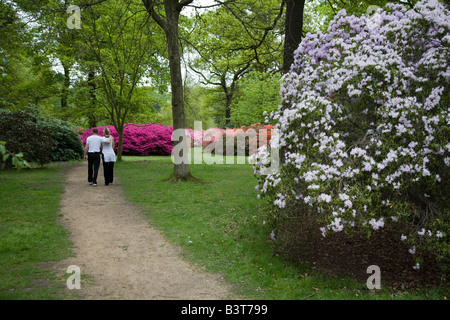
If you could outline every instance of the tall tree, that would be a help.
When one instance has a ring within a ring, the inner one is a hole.
[[[135,0],[105,2],[98,6],[90,8],[87,12],[89,14],[82,30],[86,46],[85,49],[90,51],[95,61],[80,61],[88,65],[87,69],[91,72],[96,69],[102,91],[97,100],[102,103],[108,112],[111,120],[119,135],[117,156],[120,161],[122,156],[123,130],[129,113],[138,107],[132,100],[136,87],[143,78],[150,66],[156,67],[157,61],[157,50],[153,50],[149,55],[150,50],[156,47],[152,34],[151,25],[147,23],[148,17],[145,11],[139,10],[142,6]]]
[[[194,59],[190,66],[193,71],[202,77],[204,83],[220,87],[225,98],[225,124],[230,123],[232,101],[237,89],[238,82],[250,72],[254,70],[265,72],[279,72],[282,49],[281,32],[279,22],[282,18],[284,9],[284,2],[269,0],[250,0],[245,2],[222,2],[222,6],[215,10],[207,12],[194,19],[193,25],[189,31],[189,39],[186,39],[198,58]]]
[[[145,7],[148,13],[153,19],[162,29],[165,33],[168,53],[171,83],[172,101],[173,130],[185,129],[185,114],[183,96],[183,85],[181,67],[181,58],[179,42],[179,28],[180,14],[183,8],[193,2],[193,0],[166,0],[162,1],[150,0],[142,0]],[[180,163],[175,163],[173,178],[175,180],[186,179],[191,177],[188,161],[183,161]],[[181,150],[180,157],[184,158],[188,156],[183,153],[187,148],[177,148],[180,143],[187,144],[184,138],[174,142],[176,148]]]
[[[19,8],[21,12],[22,20],[33,30],[34,34],[33,45],[35,49],[35,57],[40,56],[41,61],[45,59],[49,60],[54,64],[59,64],[62,75],[58,80],[59,92],[59,106],[55,106],[55,111],[59,109],[61,118],[67,118],[70,113],[68,109],[69,93],[72,80],[70,76],[77,54],[77,31],[68,29],[66,24],[67,16],[67,9],[69,6],[69,0],[44,0],[36,1],[14,0],[14,5]]]
[[[16,3],[10,2],[0,1],[0,108],[20,109],[30,104],[50,106],[50,101],[55,94],[59,83],[58,79],[51,67],[48,57],[45,54],[36,44],[37,35],[23,17],[23,14]]]
[[[289,72],[290,66],[292,65],[294,58],[294,52],[298,47],[300,43],[302,38],[303,24],[303,15],[305,3],[305,0],[282,0],[286,2],[285,34],[284,51],[283,72],[285,73]]]

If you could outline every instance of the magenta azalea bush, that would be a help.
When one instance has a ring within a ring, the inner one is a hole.
[[[200,147],[202,146],[203,138],[205,134],[206,130],[196,130],[188,128],[186,128],[186,135],[190,140],[190,147]]]
[[[258,148],[265,147],[270,143],[274,126],[270,125],[266,125],[259,123],[255,123],[248,126],[242,126],[239,128],[229,128],[225,129],[217,128],[212,128],[204,132],[203,133],[203,140],[202,147],[208,152],[210,149],[214,153],[221,149],[223,150],[219,151],[224,155],[231,152],[235,155],[247,155],[245,156],[253,155],[257,153]],[[227,146],[228,143],[233,144],[233,149],[231,146]]]
[[[122,154],[127,155],[137,155],[141,156],[152,155],[170,155],[174,145],[172,138],[173,127],[159,124],[151,124],[153,123],[144,124],[128,123],[124,128]],[[116,129],[112,126],[108,126],[115,141],[115,151],[117,151],[118,135]],[[83,133],[81,137],[83,144],[85,144],[87,137],[92,134],[92,127]],[[99,135],[103,136],[104,125],[97,127],[99,131]]]
[[[412,11],[401,5],[388,5],[371,18],[348,16],[344,10],[338,13],[325,33],[307,34],[295,54],[295,61],[290,72],[284,76],[281,92],[284,107],[270,115],[280,133],[279,139],[271,140],[282,148],[285,161],[277,173],[259,177],[259,183],[257,187],[279,213],[290,208],[303,208],[299,212],[314,213],[322,225],[321,229],[324,237],[331,232],[363,230],[370,234],[391,224],[403,225],[404,233],[397,239],[409,244],[411,254],[417,257],[414,268],[419,270],[421,261],[417,253],[422,249],[430,249],[447,265],[450,254],[448,237],[450,230],[449,172],[450,166],[450,33],[450,15],[447,7],[436,0],[419,1]],[[255,174],[264,164],[256,163]]]

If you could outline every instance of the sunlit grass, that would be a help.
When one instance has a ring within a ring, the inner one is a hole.
[[[198,180],[180,183],[168,183],[173,171],[173,164],[170,156],[124,157],[124,161],[117,163],[115,173],[119,178],[128,200],[143,207],[152,225],[163,232],[169,241],[181,247],[186,258],[212,272],[219,273],[234,286],[240,296],[252,299],[440,299],[450,295],[442,289],[426,289],[414,291],[393,292],[384,287],[380,290],[369,291],[364,283],[359,283],[340,277],[327,277],[307,266],[294,264],[274,254],[274,243],[270,236],[271,230],[264,201],[257,199],[255,189],[256,182],[251,165],[221,165],[191,164],[191,172]],[[68,232],[57,222],[64,179],[61,169],[54,167],[18,171],[12,170],[0,171],[0,299],[57,299],[63,297],[61,285],[49,265],[68,257],[71,253]]]
[[[45,169],[24,169],[19,172],[15,170],[0,170],[0,299],[35,299],[35,300],[60,298],[54,272],[50,271],[49,263],[63,259],[70,254],[67,232],[57,221],[62,189],[63,176],[58,168],[49,168]]]
[[[444,296],[437,290],[428,290],[417,292],[392,292],[386,289],[369,291],[364,283],[358,283],[341,277],[329,278],[306,266],[300,266],[285,260],[281,257],[274,254],[274,244],[270,237],[270,228],[264,201],[257,199],[255,188],[256,182],[251,165],[208,165],[192,164],[190,168],[192,175],[200,180],[180,183],[168,183],[173,170],[173,165],[170,157],[129,157],[117,166],[116,174],[120,177],[127,199],[144,207],[152,225],[163,231],[169,241],[184,248],[186,258],[205,267],[209,271],[219,273],[235,286],[238,293],[251,299],[440,299]]]

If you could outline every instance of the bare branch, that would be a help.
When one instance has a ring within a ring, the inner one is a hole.
[[[150,15],[161,28],[165,31],[167,30],[167,22],[156,12],[155,8],[157,4],[156,5],[155,1],[149,0],[142,0],[145,7],[146,7],[147,11]]]
[[[209,84],[217,86],[221,86],[221,83],[219,82],[214,82],[207,78],[202,72],[197,70],[190,64],[189,63],[189,68],[197,74],[201,76],[204,80],[203,84]]]
[[[182,0],[179,2],[179,6],[183,7],[186,6],[187,6],[193,2],[193,0]]]
[[[327,0],[328,3],[334,14],[336,15],[337,13],[333,6],[329,0]]]

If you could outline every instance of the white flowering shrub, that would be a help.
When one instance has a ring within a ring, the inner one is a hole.
[[[357,228],[370,233],[393,223],[403,226],[404,233],[398,241],[409,241],[412,255],[419,247],[431,249],[446,261],[449,256],[449,229],[450,107],[449,83],[450,17],[448,8],[436,0],[418,2],[412,11],[401,5],[389,5],[377,12],[375,21],[365,17],[347,16],[345,10],[340,11],[330,24],[327,33],[307,34],[295,54],[295,61],[289,73],[284,76],[281,92],[283,106],[268,116],[268,121],[275,121],[280,134],[279,139],[273,139],[282,149],[284,161],[277,173],[259,177],[258,190],[280,211],[307,206],[309,212],[314,212],[321,223],[323,236],[330,232],[350,231]],[[255,165],[255,174],[264,165],[260,162]]]

